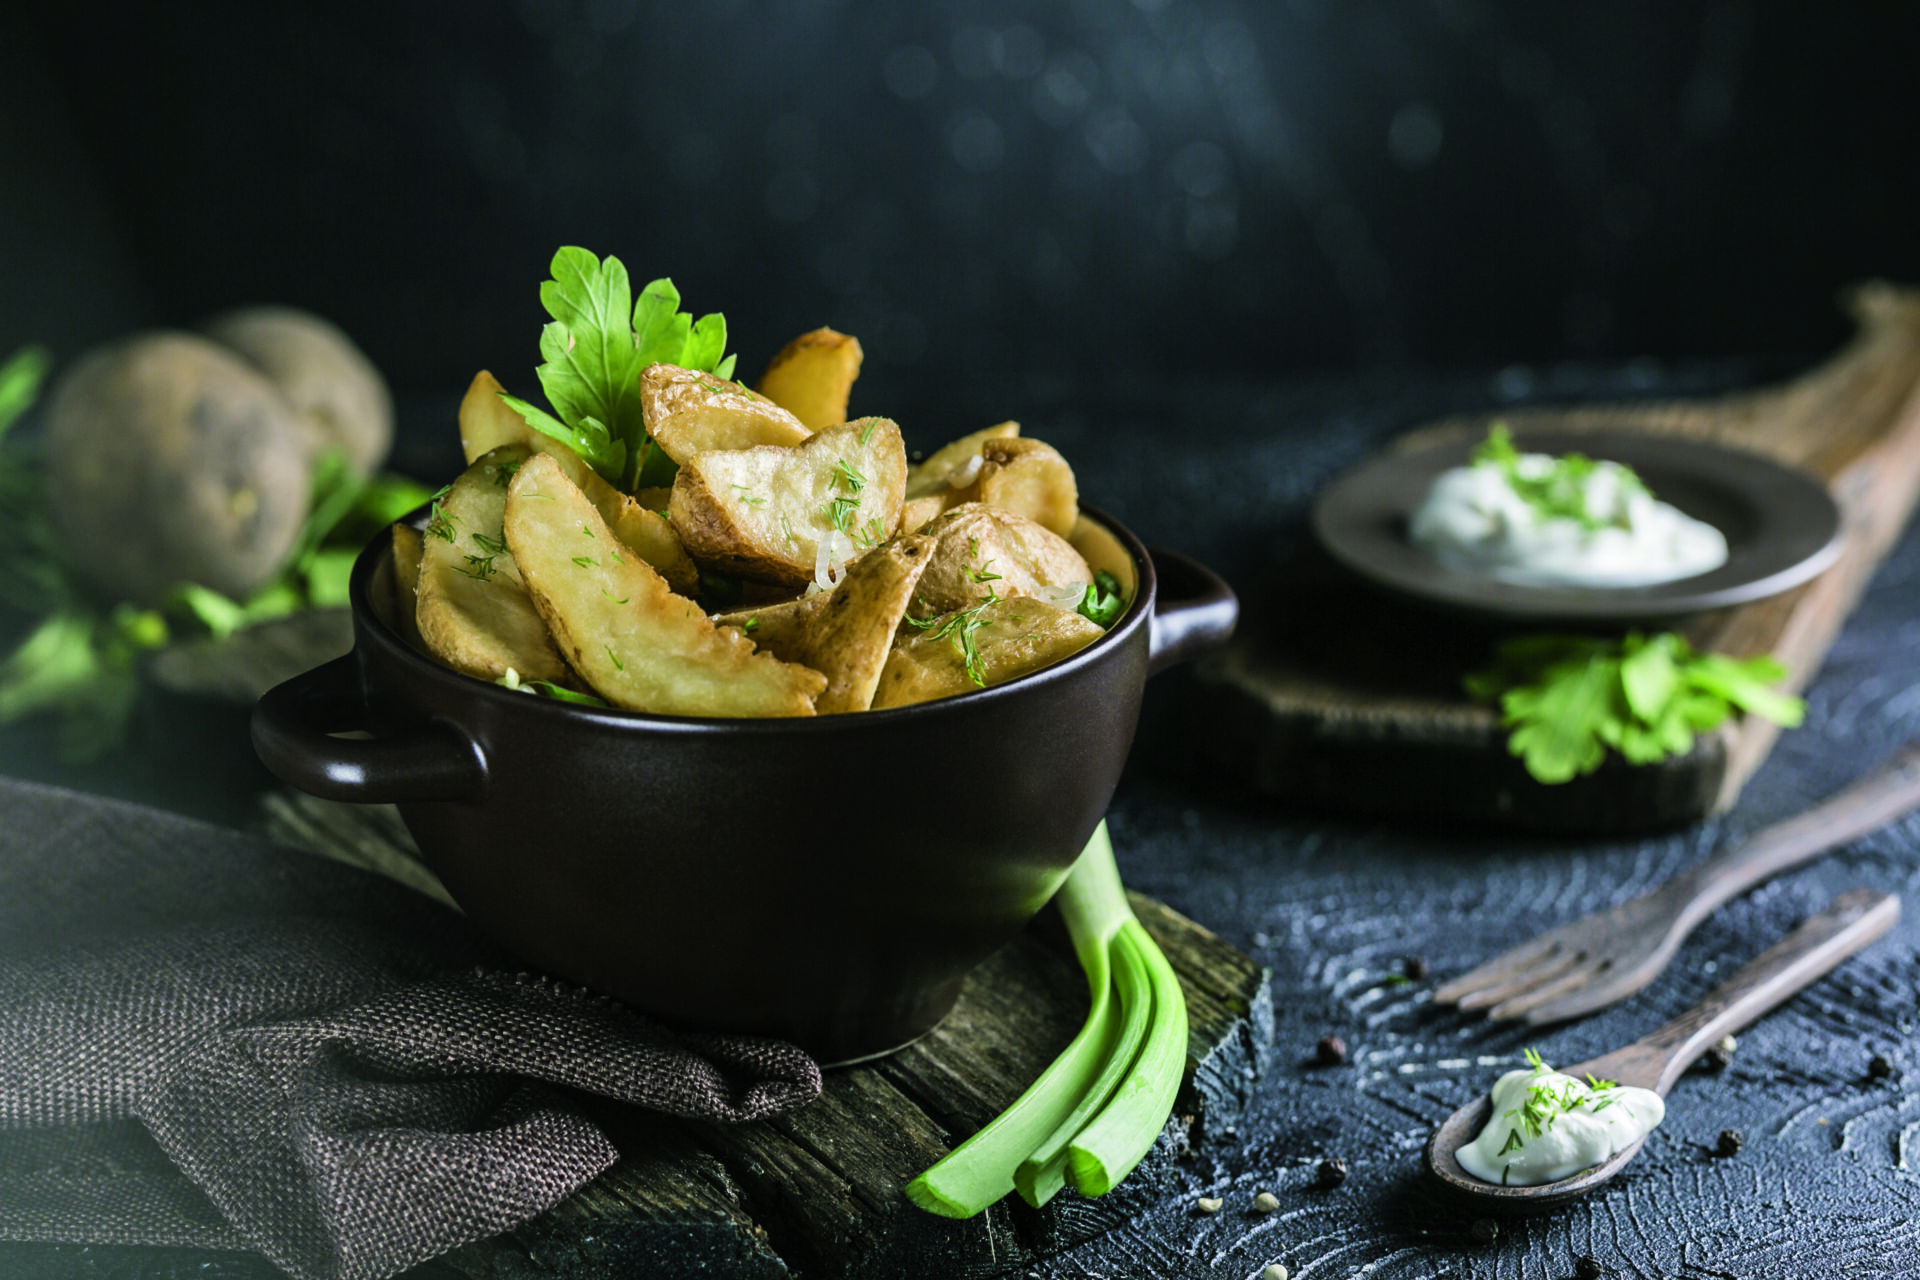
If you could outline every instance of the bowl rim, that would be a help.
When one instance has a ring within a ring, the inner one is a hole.
[[[616,730],[648,730],[670,733],[826,733],[858,731],[860,726],[893,723],[910,718],[962,713],[1016,696],[1050,680],[1067,677],[1102,660],[1105,654],[1150,623],[1158,581],[1150,552],[1129,529],[1099,508],[1082,504],[1078,513],[1102,526],[1119,541],[1134,561],[1135,590],[1125,612],[1101,637],[1066,658],[1001,684],[906,706],[832,715],[760,717],[714,717],[674,716],[609,707],[594,707],[541,696],[530,696],[446,667],[413,649],[372,607],[371,583],[383,560],[392,560],[391,526],[377,532],[358,556],[349,582],[349,606],[354,623],[356,659],[362,644],[372,642],[389,658],[459,694],[495,700],[495,706],[517,708],[520,713],[554,716]],[[419,526],[428,516],[425,504],[396,522]]]

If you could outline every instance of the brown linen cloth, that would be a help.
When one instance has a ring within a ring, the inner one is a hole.
[[[174,815],[0,779],[0,1239],[256,1250],[302,1280],[378,1280],[467,1242],[499,1233],[555,1204],[614,1162],[615,1149],[569,1097],[579,1089],[687,1117],[734,1123],[788,1112],[819,1096],[819,1068],[795,1046],[763,1039],[670,1032],[615,1003],[522,974],[455,913],[378,877]]]

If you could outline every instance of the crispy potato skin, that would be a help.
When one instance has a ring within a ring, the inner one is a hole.
[[[981,454],[983,446],[989,441],[1019,437],[1020,425],[1017,421],[1008,421],[969,434],[942,447],[913,467],[909,473],[906,492],[909,499],[925,497],[952,488],[955,475]]]
[[[489,371],[483,370],[475,375],[463,397],[458,412],[458,423],[464,455],[469,466],[485,453],[503,445],[517,444],[532,448],[540,434],[527,424],[520,414],[499,398],[505,389]]]
[[[1030,598],[1000,600],[982,609],[983,624],[974,634],[986,687],[1002,684],[1066,658],[1106,634],[1098,625],[1078,614]],[[919,703],[979,689],[969,677],[962,652],[952,637],[936,639],[938,625],[899,636],[881,672],[871,707],[876,710]]]
[[[393,553],[392,598],[390,603],[395,630],[408,645],[420,652],[429,652],[419,631],[417,615],[419,583],[424,552],[424,538],[420,531],[405,523],[395,523],[391,528]]]
[[[683,465],[675,480],[668,515],[687,552],[704,565],[749,579],[800,588],[812,580],[821,537],[831,530],[830,513],[835,499],[859,499],[847,522],[857,552],[891,538],[899,524],[906,469],[904,444],[897,426],[887,419],[871,418],[827,428],[790,449],[773,446],[703,452]],[[837,464],[845,463],[862,477],[857,491],[850,490]]]
[[[712,375],[658,362],[645,369],[640,376],[640,397],[645,428],[662,450],[681,466],[700,453],[712,450],[735,450],[764,445],[794,446],[812,434],[801,420],[764,395],[756,395],[739,384]]]
[[[810,715],[826,680],[821,674],[755,651],[752,642],[734,628],[717,628],[693,602],[672,592],[664,578],[638,557],[618,554],[617,541],[596,508],[553,458],[538,455],[522,465],[506,495],[506,538],[526,578],[530,595],[559,647],[598,694],[616,707],[670,715],[738,717]]]
[[[814,618],[836,592],[824,592],[756,607],[745,607],[715,616],[715,626],[731,626],[740,630],[762,651],[770,653],[784,661],[806,663],[806,632]]]
[[[920,581],[911,613],[923,619],[971,606],[986,594],[988,589],[1005,598],[1035,596],[1041,589],[1091,583],[1093,574],[1085,559],[1064,539],[1024,516],[980,503],[971,503],[950,509],[923,530],[936,543],[931,563]],[[984,583],[975,574],[998,574]]]
[[[774,356],[758,385],[759,393],[790,412],[812,432],[845,422],[849,395],[863,362],[863,351],[857,339],[824,327],[795,338]]]
[[[527,591],[514,557],[500,549],[507,493],[506,478],[516,464],[523,468],[530,455],[523,446],[506,444],[480,457],[454,484],[441,504],[441,518],[428,528],[419,577],[416,617],[421,638],[432,654],[447,666],[480,679],[496,681],[511,667],[522,677],[570,685],[575,683]]]
[[[1024,515],[1065,539],[1072,533],[1078,518],[1077,484],[1071,469],[1062,456],[1048,444],[1029,438],[987,440],[982,448],[983,465],[973,483],[952,493],[947,506],[976,501]]]
[[[816,701],[816,711],[825,715],[868,710],[895,636],[918,583],[930,563],[935,540],[914,534],[894,538],[860,559],[838,586],[823,596],[827,601],[807,628],[805,638],[805,663],[827,677],[827,688]]]

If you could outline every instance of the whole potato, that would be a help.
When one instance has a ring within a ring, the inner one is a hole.
[[[93,350],[59,378],[50,400],[46,436],[54,511],[69,562],[115,598],[156,604],[178,583],[191,581],[240,599],[271,580],[291,550],[308,509],[312,460],[310,432],[269,381],[227,349],[195,334],[148,332]]]
[[[226,313],[202,325],[203,333],[234,351],[272,382],[296,412],[311,424],[322,447],[330,445],[342,449],[355,473],[365,477],[377,469],[388,453],[392,438],[392,400],[385,382],[371,361],[334,325],[310,313],[287,307],[255,306]]]

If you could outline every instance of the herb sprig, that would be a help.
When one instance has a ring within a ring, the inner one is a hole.
[[[553,320],[543,328],[539,347],[545,362],[535,371],[557,416],[504,392],[501,397],[537,430],[568,445],[609,482],[626,491],[671,484],[678,467],[658,449],[644,427],[638,375],[651,364],[664,362],[730,379],[736,358],[724,354],[727,338],[725,317],[717,312],[696,320],[679,310],[680,296],[670,279],[652,280],[634,301],[627,270],[617,257],[600,259],[586,249],[571,246],[558,249],[551,263],[552,278],[541,286],[541,303]]]
[[[1600,464],[1583,454],[1574,451],[1554,458],[1550,468],[1536,472],[1522,466],[1523,455],[1514,442],[1509,427],[1503,422],[1493,423],[1486,439],[1473,449],[1472,464],[1498,467],[1509,487],[1543,519],[1565,518],[1573,520],[1589,531],[1608,527],[1631,528],[1624,503],[1619,504],[1613,513],[1602,517],[1589,509],[1587,486]],[[1614,463],[1623,493],[1651,494],[1645,485],[1630,468]]]
[[[1522,759],[1529,774],[1546,785],[1560,784],[1600,768],[1610,748],[1632,764],[1647,764],[1690,751],[1696,735],[1719,726],[1737,709],[1791,728],[1803,722],[1805,702],[1771,687],[1788,676],[1785,667],[1769,655],[1740,659],[1696,651],[1676,632],[1646,636],[1633,631],[1620,639],[1565,635],[1536,635],[1511,638],[1498,647],[1494,664],[1464,680],[1470,697],[1500,706],[1510,753]]]

